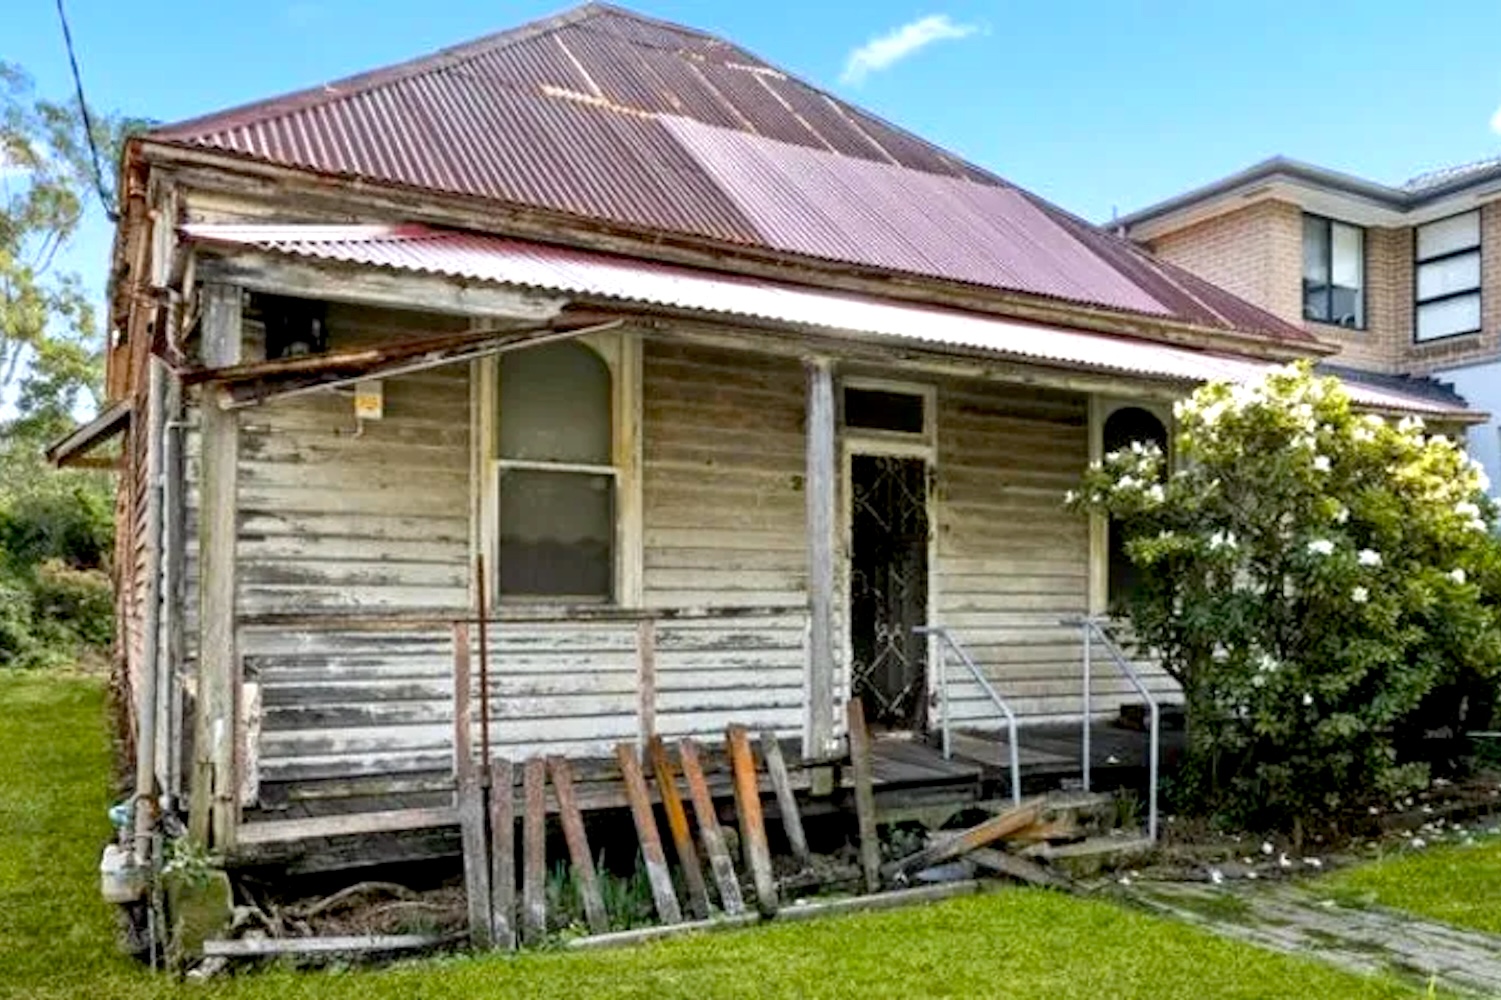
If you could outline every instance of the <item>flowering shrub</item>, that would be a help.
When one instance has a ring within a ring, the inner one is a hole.
[[[1422,421],[1355,413],[1339,384],[1298,365],[1276,371],[1255,385],[1209,384],[1175,407],[1179,433],[1171,474],[1155,445],[1134,445],[1106,456],[1065,501],[1075,510],[1109,516],[1143,578],[1126,603],[1133,635],[1183,685],[1189,728],[1183,786],[1193,805],[1240,823],[1286,823],[1336,815],[1373,800],[1386,800],[1427,779],[1426,767],[1400,751],[1396,736],[1433,691],[1481,680],[1492,689],[1501,655],[1501,560],[1491,529],[1496,514],[1482,470],[1453,441],[1426,434]]]

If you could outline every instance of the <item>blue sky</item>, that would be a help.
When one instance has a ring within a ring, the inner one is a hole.
[[[642,0],[641,11],[728,36],[759,55],[966,156],[1086,217],[1101,221],[1280,153],[1390,183],[1432,167],[1501,154],[1501,138],[1489,124],[1501,101],[1501,4],[1493,0],[1452,0],[1430,6],[1377,0],[1350,2],[1014,2],[879,0],[851,3],[768,0],[703,3]],[[558,3],[496,0],[286,0],[177,2],[69,0],[68,6],[90,101],[100,107],[167,122],[325,81],[416,55],[555,11]],[[22,63],[46,93],[64,96],[71,86],[52,0],[9,0],[0,30],[0,59]],[[96,218],[67,261],[102,289],[108,246],[108,226]],[[851,63],[854,52],[881,38],[864,59]]]

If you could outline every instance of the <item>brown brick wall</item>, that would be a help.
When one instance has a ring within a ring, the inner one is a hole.
[[[1298,208],[1286,202],[1263,201],[1164,235],[1152,241],[1150,247],[1156,254],[1293,323],[1301,323],[1301,216]]]

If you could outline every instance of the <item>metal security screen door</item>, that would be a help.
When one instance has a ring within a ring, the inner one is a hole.
[[[868,720],[887,729],[916,730],[924,724],[927,698],[925,674],[926,643],[912,631],[925,624],[928,598],[928,570],[927,463],[921,458],[852,454],[850,472],[851,517],[850,618],[853,693],[863,701]]]

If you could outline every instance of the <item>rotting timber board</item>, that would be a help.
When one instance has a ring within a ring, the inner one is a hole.
[[[805,869],[811,865],[811,855],[784,757],[774,732],[767,730],[761,733],[760,742],[768,773],[776,795],[782,824],[794,857]]]
[[[685,808],[678,788],[676,776],[668,751],[660,737],[653,737],[648,743],[648,750],[664,810],[687,888],[688,908],[696,919],[706,919],[709,914],[708,894]]]
[[[490,800],[491,870],[490,874],[492,945],[507,950],[514,949],[516,942],[515,826],[514,807],[514,768],[510,760],[498,759],[490,764]]]
[[[571,769],[566,758],[554,757],[547,760],[558,805],[560,820],[569,852],[581,901],[591,933],[598,934],[606,933],[610,927],[580,810],[574,793]]]
[[[543,758],[533,757],[525,762],[523,776],[524,803],[523,836],[522,939],[526,944],[536,944],[545,937],[547,929],[546,900],[546,807],[545,800],[546,766]]]
[[[737,916],[745,912],[744,903],[735,869],[724,840],[713,801],[703,771],[698,743],[691,739],[684,739],[679,744],[679,755],[700,831],[700,835],[720,897],[722,907],[727,914]]]
[[[616,753],[620,766],[657,912],[663,924],[674,924],[682,922],[682,917],[663,850],[650,799],[635,748],[631,744],[622,743],[617,746]]]
[[[851,697],[847,703],[847,722],[855,788],[855,798],[860,844],[861,863],[866,891],[873,893],[880,889],[880,847],[878,838],[872,772],[871,746],[862,703],[858,697]]]
[[[747,730],[742,726],[730,725],[726,732],[734,779],[736,805],[744,854],[756,889],[758,910],[765,915],[775,914],[779,905],[765,829],[754,757]]]

